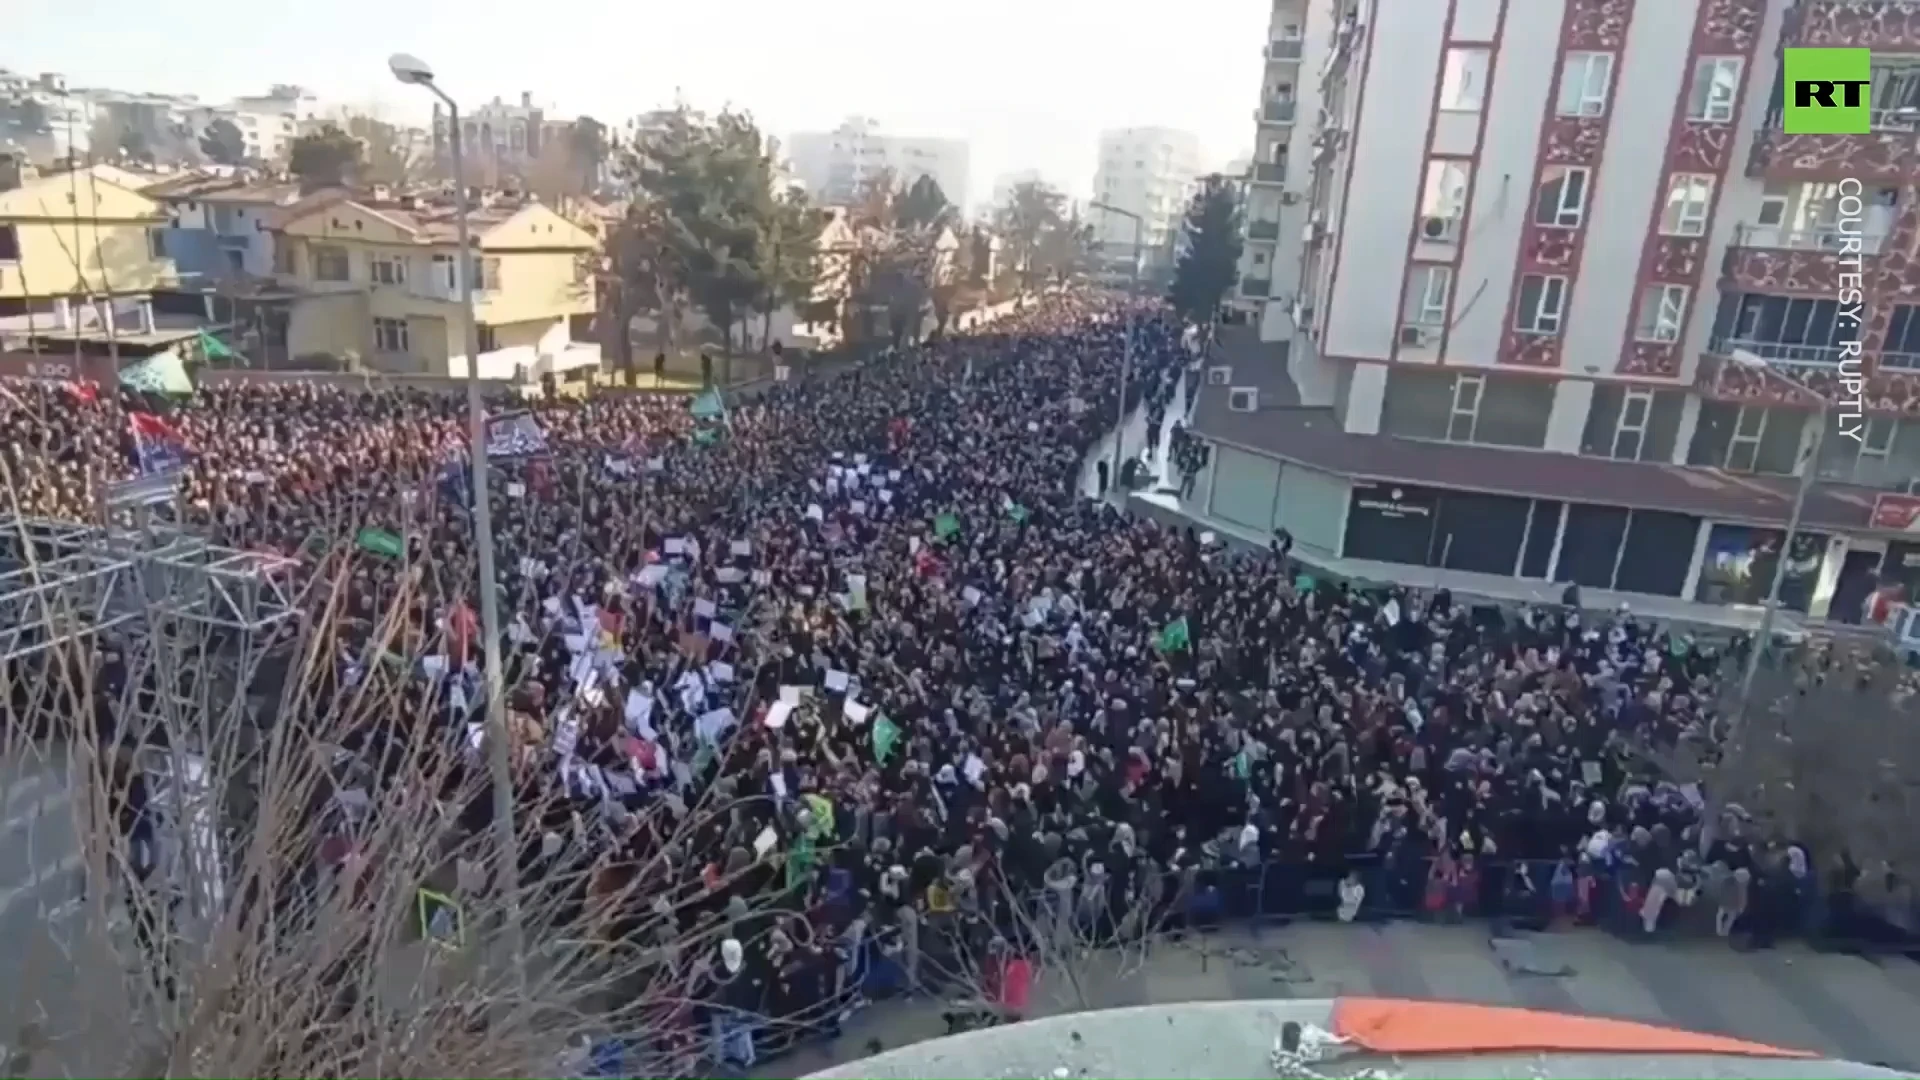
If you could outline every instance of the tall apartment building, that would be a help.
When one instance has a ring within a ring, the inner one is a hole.
[[[951,205],[963,208],[967,205],[970,153],[966,141],[883,134],[873,121],[854,116],[830,132],[795,132],[785,146],[793,172],[817,204],[848,205],[879,175],[890,172],[898,184],[907,185],[925,174],[937,182]]]
[[[550,115],[546,109],[534,103],[532,93],[523,91],[517,103],[504,101],[499,97],[467,110],[461,119],[462,147],[466,162],[490,171],[492,180],[525,174],[539,158],[547,142],[565,137],[571,121]],[[450,164],[451,145],[448,139],[448,118],[438,102],[433,107],[432,131],[435,160]]]
[[[1228,348],[1206,380],[1194,428],[1216,445],[1210,480],[1185,509],[1260,535],[1283,525],[1310,559],[1410,564],[1477,573],[1490,592],[1550,596],[1559,582],[1712,605],[1761,603],[1784,561],[1780,600],[1788,609],[1852,621],[1875,588],[1920,585],[1920,2],[1894,0],[1276,0],[1268,39],[1242,301],[1262,309],[1257,338]],[[1832,46],[1872,49],[1871,130],[1861,135],[1793,135],[1782,130],[1782,49]],[[1802,479],[1808,480],[1798,533],[1784,537]]]
[[[1143,260],[1150,263],[1170,256],[1189,199],[1203,167],[1199,139],[1190,133],[1161,127],[1129,127],[1102,132],[1099,143],[1099,157],[1093,184],[1093,200],[1139,216]],[[1130,260],[1135,237],[1133,220],[1122,213],[1105,212],[1096,204],[1088,209],[1095,240],[1103,253],[1125,252]]]

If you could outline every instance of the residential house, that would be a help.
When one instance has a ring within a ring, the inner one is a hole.
[[[293,355],[328,354],[383,371],[459,375],[468,372],[461,311],[462,275],[470,275],[478,343],[478,372],[486,378],[528,377],[598,363],[599,347],[581,343],[596,306],[591,265],[598,246],[592,235],[551,208],[532,201],[491,200],[468,215],[472,252],[462,261],[456,239],[456,213],[444,203],[413,197],[383,199],[336,190],[316,194],[280,210],[270,226],[276,241],[276,278],[311,295],[293,310],[288,334]]]
[[[174,259],[182,279],[190,284],[205,285],[237,277],[266,278],[274,272],[274,237],[268,225],[278,211],[300,199],[298,184],[261,181],[240,170],[215,168],[162,180],[143,189],[144,194],[160,203],[169,217],[163,244],[168,255]]]
[[[0,317],[29,326],[26,335],[45,329],[75,330],[97,322],[118,327],[130,312],[146,330],[152,330],[151,292],[174,284],[177,270],[163,248],[166,217],[156,201],[87,169],[26,179],[19,187],[0,193]]]

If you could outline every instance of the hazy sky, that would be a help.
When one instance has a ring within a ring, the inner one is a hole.
[[[416,53],[434,66],[442,85],[464,102],[517,98],[523,89],[564,114],[587,112],[609,123],[683,96],[695,107],[743,106],[774,134],[831,127],[850,114],[868,114],[894,133],[966,138],[972,146],[969,200],[980,200],[1003,171],[1032,167],[1076,195],[1090,191],[1097,135],[1103,128],[1149,124],[1184,128],[1198,134],[1215,167],[1250,150],[1269,4],[1263,0],[1103,3],[1092,0],[978,0],[959,4],[863,0],[729,0],[578,2],[567,0],[324,0],[318,3],[203,0],[156,5],[149,0],[1,0],[0,68],[65,73],[71,85],[198,94],[205,101],[263,92],[270,82],[300,83],[331,102],[376,106],[395,118],[425,118],[425,95],[390,82],[384,60],[394,50]]]

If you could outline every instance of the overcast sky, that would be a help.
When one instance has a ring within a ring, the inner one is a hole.
[[[268,83],[297,82],[331,102],[376,108],[397,119],[424,120],[425,96],[390,82],[384,60],[394,50],[416,53],[434,66],[443,85],[464,103],[531,92],[545,106],[615,122],[683,95],[695,107],[745,106],[771,134],[829,128],[851,113],[870,116],[894,133],[963,138],[971,143],[970,201],[982,200],[1002,172],[1031,167],[1077,196],[1090,192],[1098,132],[1115,126],[1165,125],[1195,132],[1216,167],[1251,150],[1267,0],[1101,3],[1094,0],[986,0],[957,4],[864,0],[701,0],[689,3],[466,0],[326,0],[320,3],[201,0],[157,5],[148,0],[1,0],[0,68],[64,73],[71,85],[195,94],[208,101],[264,92]]]

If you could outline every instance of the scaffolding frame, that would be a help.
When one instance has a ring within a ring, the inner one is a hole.
[[[177,525],[161,508],[177,502],[177,476],[160,476],[114,486],[103,501],[104,524],[85,524],[19,515],[0,515],[0,665],[18,668],[64,647],[95,655],[108,641],[145,660],[158,679],[150,692],[123,695],[121,736],[135,735],[135,753],[163,796],[155,808],[165,820],[156,831],[169,864],[159,886],[203,924],[224,906],[224,855],[217,825],[220,799],[206,787],[207,753],[236,735],[235,726],[251,718],[247,691],[266,656],[289,641],[284,629],[298,625],[297,562],[274,554],[226,548]]]

